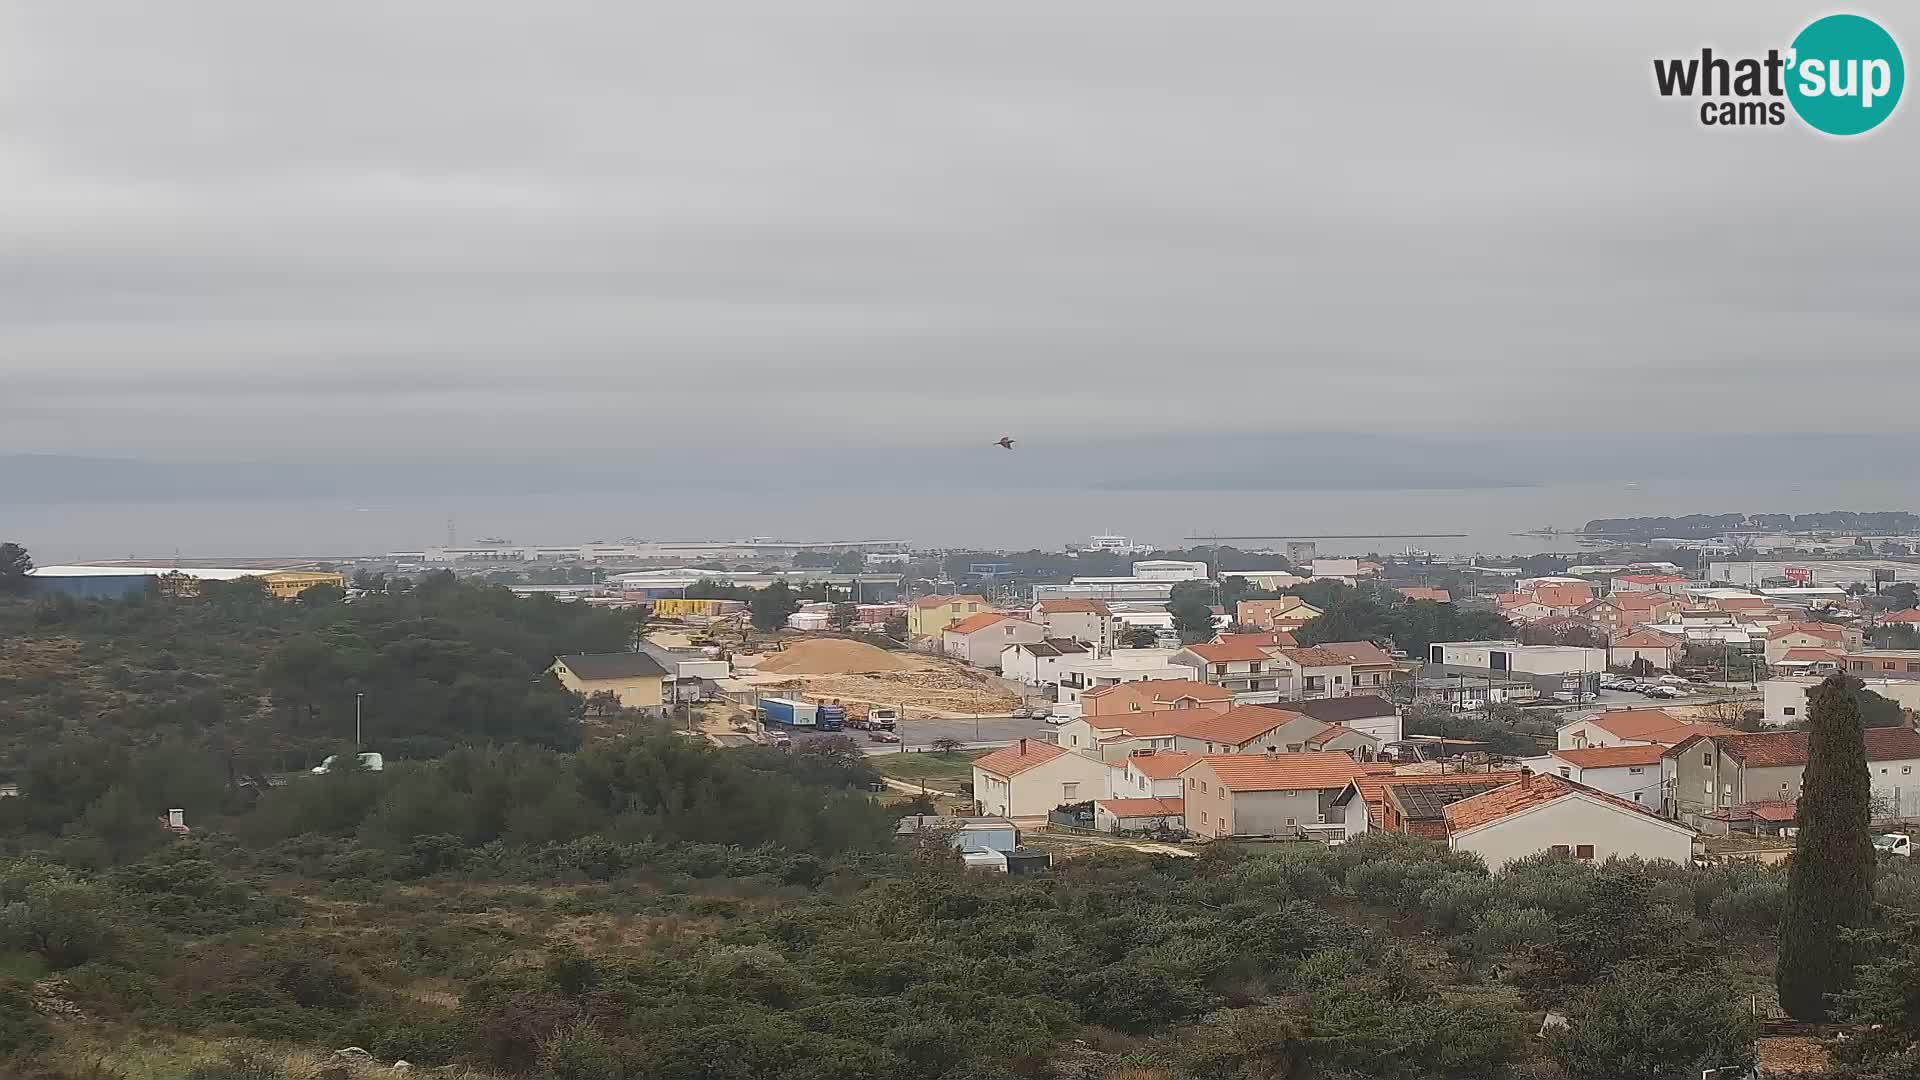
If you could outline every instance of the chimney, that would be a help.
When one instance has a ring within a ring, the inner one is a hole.
[[[1028,738],[1022,737],[1019,741],[1019,748],[1018,752],[1020,756],[1025,756],[1027,752],[1027,748]]]

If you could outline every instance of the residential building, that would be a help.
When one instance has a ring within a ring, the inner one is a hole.
[[[1842,653],[1832,650],[1815,648],[1791,648],[1768,666],[1771,674],[1778,676],[1810,676],[1821,677],[1844,670],[1844,657]]]
[[[1184,831],[1184,801],[1180,796],[1156,798],[1114,798],[1094,802],[1095,830],[1107,833],[1147,832],[1155,833]]]
[[[1117,648],[1120,623],[1104,600],[1040,600],[1032,606],[1031,621],[1044,626],[1048,638],[1076,640],[1102,656]]]
[[[1367,771],[1356,777],[1334,800],[1347,840],[1369,831],[1402,833],[1435,840],[1446,840],[1443,806],[1520,779],[1519,771],[1464,772],[1404,775],[1389,771]]]
[[[1643,628],[1624,635],[1612,638],[1608,648],[1610,666],[1617,668],[1633,668],[1642,661],[1659,671],[1671,671],[1680,661],[1684,653],[1685,641],[1648,628]]]
[[[1160,711],[1075,718],[1056,728],[1053,734],[1055,743],[1064,748],[1093,757],[1110,765],[1122,764],[1129,756],[1144,752],[1172,751],[1176,748],[1177,737],[1195,717],[1216,715],[1198,710],[1160,710]]]
[[[1295,631],[1307,622],[1324,613],[1296,596],[1283,596],[1275,599],[1241,600],[1236,606],[1235,621],[1242,625],[1268,631]]]
[[[1370,761],[1377,757],[1382,744],[1381,739],[1342,724],[1328,724],[1307,738],[1304,749],[1313,752],[1340,752],[1360,761]]]
[[[1309,564],[1314,579],[1336,579],[1352,584],[1355,579],[1364,573],[1360,560],[1349,558],[1313,558]]]
[[[1764,648],[1766,662],[1770,665],[1780,664],[1790,650],[1809,649],[1827,651],[1839,654],[1864,648],[1864,636],[1858,628],[1826,623],[1785,622],[1774,625],[1767,629]]]
[[[1662,592],[1677,596],[1684,596],[1688,588],[1695,583],[1686,577],[1669,574],[1629,574],[1613,577],[1611,587],[1615,593],[1636,592]]]
[[[1348,653],[1323,646],[1306,647],[1276,650],[1279,656],[1292,663],[1299,673],[1291,695],[1303,699],[1345,696],[1353,691],[1353,666],[1348,659]]]
[[[1662,759],[1669,816],[1705,825],[1704,815],[1713,810],[1765,802],[1798,800],[1810,736],[1804,730],[1698,736],[1670,747]],[[1863,736],[1873,797],[1875,820],[1920,818],[1920,735],[1911,726],[1864,729]]]
[[[1029,686],[1057,685],[1066,670],[1063,665],[1068,661],[1089,655],[1089,648],[1072,639],[1047,638],[1036,642],[1022,642],[1004,646],[997,668],[1003,676]]]
[[[909,638],[938,637],[949,625],[978,614],[991,611],[992,607],[985,597],[979,595],[964,594],[960,595],[932,595],[920,597],[912,601],[907,609]]]
[[[1295,666],[1280,653],[1250,642],[1204,643],[1187,646],[1174,654],[1170,662],[1191,669],[1195,679],[1231,691],[1238,702],[1278,701],[1293,695],[1297,686]]]
[[[1432,664],[1494,672],[1510,672],[1543,675],[1573,675],[1606,671],[1608,657],[1606,649],[1555,645],[1524,645],[1516,641],[1434,642],[1429,648],[1429,659]]]
[[[1344,833],[1332,802],[1363,770],[1345,754],[1329,753],[1260,754],[1204,756],[1182,772],[1187,831],[1208,836],[1298,836],[1307,831],[1326,832],[1329,823],[1334,823],[1332,833]]]
[[[1517,781],[1445,806],[1443,813],[1449,848],[1478,854],[1490,869],[1500,870],[1512,861],[1548,850],[1587,862],[1597,862],[1616,857],[1667,861],[1689,866],[1692,860],[1694,831],[1659,817],[1647,808],[1557,775],[1529,774]]]
[[[1060,677],[1056,684],[1056,701],[1084,703],[1084,696],[1094,691],[1123,683],[1149,681],[1187,680],[1192,673],[1188,667],[1174,665],[1171,659],[1176,649],[1117,649],[1103,657],[1089,653],[1063,661]]]
[[[1735,730],[1716,724],[1683,721],[1659,709],[1619,709],[1599,712],[1570,721],[1557,729],[1556,749],[1563,750],[1630,745],[1674,745],[1696,735],[1733,734]]]
[[[1096,759],[1036,740],[1025,738],[982,757],[973,762],[973,793],[984,814],[1020,819],[1044,817],[1058,805],[1087,801],[1105,794],[1107,766]]]
[[[1761,684],[1764,723],[1773,726],[1785,726],[1803,721],[1807,717],[1808,695],[1823,679],[1818,675],[1796,675],[1769,679]],[[1920,679],[1905,677],[1885,678],[1862,673],[1853,676],[1862,680],[1865,689],[1895,702],[1909,711],[1920,711]]]
[[[1188,679],[1151,679],[1123,682],[1086,690],[1079,695],[1084,717],[1091,718],[1173,710],[1203,709],[1221,714],[1232,707],[1232,693],[1221,687]]]
[[[1174,749],[1192,754],[1207,755],[1282,752],[1298,753],[1311,751],[1308,741],[1328,726],[1310,717],[1289,710],[1261,705],[1243,705],[1221,714],[1190,717],[1175,733]]]
[[[1452,603],[1452,598],[1449,591],[1445,589],[1417,586],[1397,588],[1398,592],[1409,601],[1428,601],[1440,603]]]
[[[1646,592],[1617,592],[1607,597],[1596,599],[1578,609],[1577,616],[1596,625],[1608,638],[1623,636],[1646,624],[1660,623],[1683,607],[1680,599],[1666,592],[1650,591]]]
[[[1846,671],[1859,677],[1873,676],[1886,679],[1899,678],[1920,678],[1920,650],[1880,649],[1848,649],[1843,656]]]
[[[644,652],[577,654],[557,656],[549,669],[565,688],[585,697],[604,692],[612,693],[622,707],[657,712],[663,709],[665,701],[665,685],[670,673],[655,658]]]
[[[944,655],[974,666],[998,671],[1003,652],[1008,645],[1039,642],[1045,638],[1045,630],[1040,625],[1000,613],[983,612],[953,623],[941,632],[942,651]]]
[[[957,850],[964,852],[987,851],[1011,851],[1018,847],[1018,829],[1012,821],[999,817],[914,815],[901,819],[896,828],[896,835],[905,836],[927,833],[946,835]]]
[[[1617,745],[1555,750],[1546,755],[1526,760],[1522,764],[1535,772],[1560,776],[1652,809],[1661,807],[1663,779],[1662,760],[1669,747],[1658,743],[1634,743]]]
[[[1364,641],[1322,642],[1313,648],[1340,656],[1347,669],[1346,693],[1383,693],[1392,682],[1398,671],[1397,665],[1390,655],[1373,643]]]
[[[1121,761],[1109,764],[1108,794],[1116,798],[1181,797],[1184,784],[1178,775],[1200,755],[1170,750],[1143,750],[1129,755]]]
[[[1374,694],[1353,694],[1345,697],[1311,699],[1289,702],[1286,708],[1304,714],[1329,725],[1342,725],[1363,733],[1382,743],[1397,742],[1403,738],[1402,712],[1390,699]]]

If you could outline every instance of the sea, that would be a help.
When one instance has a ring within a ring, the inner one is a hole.
[[[38,563],[125,559],[343,559],[487,538],[546,545],[625,539],[689,541],[766,537],[796,541],[900,539],[920,548],[1051,549],[1112,533],[1166,549],[1221,543],[1251,550],[1293,538],[1315,538],[1322,554],[1397,554],[1411,549],[1443,555],[1494,555],[1581,551],[1573,531],[1592,518],[1703,513],[1910,509],[1920,504],[1920,491],[1848,494],[1836,488],[1800,489],[1731,478],[1709,490],[1683,483],[1596,483],[1450,490],[1252,491],[1033,489],[840,490],[737,493],[712,491],[653,496],[626,491],[549,494],[69,501],[0,505],[0,539],[25,543]],[[1561,535],[1521,535],[1548,528]]]

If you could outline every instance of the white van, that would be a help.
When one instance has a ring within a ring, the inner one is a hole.
[[[1913,853],[1912,840],[1909,834],[1895,833],[1876,836],[1873,841],[1876,852],[1880,854],[1911,858]]]
[[[360,767],[363,771],[376,772],[384,772],[384,759],[380,753],[369,752],[357,754]],[[330,755],[319,765],[311,769],[312,774],[325,774],[331,772],[337,759],[337,755]]]

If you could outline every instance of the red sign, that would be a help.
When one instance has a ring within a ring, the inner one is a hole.
[[[1810,580],[1812,573],[1809,568],[1798,566],[1787,566],[1784,571],[1785,576],[1796,583],[1804,584]]]

